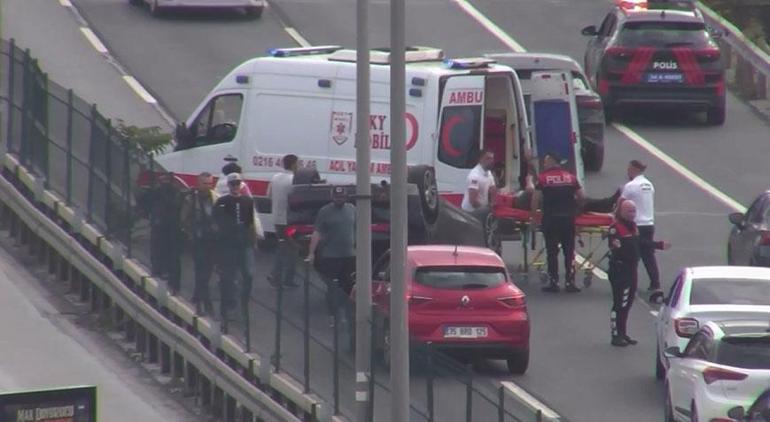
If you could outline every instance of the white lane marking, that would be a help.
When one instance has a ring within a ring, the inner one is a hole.
[[[608,276],[607,273],[597,266],[592,267],[592,271],[594,275],[603,280],[608,280]],[[580,255],[579,254],[575,254],[575,260],[577,264],[582,266],[586,264],[586,259]]]
[[[123,78],[127,84],[131,87],[138,96],[148,103],[153,104],[157,104],[157,100],[133,77],[129,75],[124,75]]]
[[[501,381],[502,386],[510,393],[522,400],[534,411],[541,410],[541,414],[544,420],[559,420],[560,416],[557,413],[535,398],[526,391],[514,383],[509,381]]]
[[[81,27],[80,29],[83,34],[87,40],[91,43],[95,50],[101,54],[106,54],[109,52],[105,46],[91,29],[87,27]]]
[[[59,0],[60,5],[64,7],[72,7],[72,3],[68,0]]]
[[[615,128],[636,144],[641,147],[677,172],[698,187],[729,207],[737,211],[746,213],[746,208],[740,203],[721,191],[687,168],[678,162],[673,158],[655,146],[625,125],[617,123],[613,123],[613,127]]]
[[[527,50],[503,30],[466,0],[451,0],[467,14],[473,18],[505,45],[515,52],[524,52]]]
[[[655,310],[651,310],[649,311],[652,316],[657,318],[659,314],[659,311]]]
[[[310,47],[311,43],[300,34],[295,28],[291,27],[285,27],[284,29],[293,40],[302,47]]]

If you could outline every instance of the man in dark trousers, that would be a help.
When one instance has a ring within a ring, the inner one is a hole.
[[[215,261],[215,253],[217,249],[216,236],[216,226],[213,213],[215,203],[218,197],[214,190],[214,180],[212,175],[206,171],[198,175],[197,186],[185,198],[182,208],[182,227],[192,247],[195,278],[195,284],[192,300],[196,307],[196,311],[200,314],[213,312],[209,289],[209,282],[213,272]]]
[[[352,274],[355,270],[355,238],[356,210],[355,206],[347,202],[347,195],[344,187],[337,186],[332,189],[332,202],[321,208],[317,215],[314,230],[311,236],[307,261],[312,262],[317,262],[316,267],[328,286],[327,291],[327,303],[330,315],[333,318],[339,308],[342,294],[349,295],[353,285]],[[315,255],[320,246],[319,259],[315,261]]]
[[[274,259],[273,268],[271,272],[267,277],[271,285],[275,287],[282,285],[292,287],[298,286],[295,277],[295,268],[298,255],[298,250],[294,240],[286,235],[288,208],[288,198],[293,186],[293,182],[298,166],[298,157],[293,154],[287,154],[282,160],[284,170],[274,175],[269,186],[268,194],[271,200],[271,212],[275,228],[275,233],[279,244],[277,253]]]
[[[655,191],[654,186],[645,176],[646,165],[636,160],[632,160],[629,164],[627,170],[629,182],[624,185],[621,194],[621,199],[632,200],[635,204],[637,209],[635,222],[639,231],[639,235],[644,241],[640,243],[640,255],[650,280],[648,291],[658,291],[661,287],[659,277],[659,272],[652,241],[654,237],[654,199]]]
[[[226,326],[229,310],[236,305],[234,298],[234,280],[237,272],[242,273],[242,289],[240,293],[242,311],[247,312],[255,266],[254,247],[256,243],[256,233],[254,229],[254,205],[253,198],[242,194],[242,176],[237,173],[232,173],[227,176],[227,182],[229,193],[217,199],[214,208],[214,216],[217,224],[220,247],[218,251],[222,268],[220,283],[221,300],[220,313]]]
[[[181,236],[180,223],[181,195],[180,190],[173,184],[174,176],[171,172],[161,172],[155,176],[153,184],[139,193],[137,200],[138,204],[148,213],[150,221],[150,257],[152,274],[167,279],[170,293],[175,296],[180,289],[181,275]]]
[[[644,246],[659,249],[667,249],[671,246],[666,242],[641,239],[635,221],[637,210],[633,201],[622,199],[616,211],[615,222],[610,226],[608,239],[610,252],[609,267],[608,275],[612,290],[613,303],[611,313],[611,344],[619,348],[638,343],[627,334],[627,323],[630,310],[635,298],[637,286],[637,270],[640,253],[641,243],[651,243]]]
[[[537,176],[536,191],[532,198],[531,212],[535,215],[542,202],[542,230],[544,235],[547,255],[547,268],[549,279],[548,285],[543,287],[543,291],[555,293],[559,291],[558,256],[560,245],[564,256],[565,274],[565,289],[568,293],[581,291],[575,284],[574,258],[575,242],[575,219],[578,212],[579,203],[583,200],[583,191],[575,175],[560,166],[560,157],[553,152],[545,154],[543,161],[544,170]]]

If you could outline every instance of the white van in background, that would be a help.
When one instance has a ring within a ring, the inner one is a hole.
[[[217,174],[226,155],[238,157],[252,193],[256,196],[266,195],[270,178],[281,168],[281,157],[291,153],[300,156],[300,166],[314,166],[328,183],[349,184],[355,181],[356,52],[335,46],[275,49],[266,57],[254,58],[238,66],[212,90],[184,124],[178,127],[175,150],[156,157],[158,163],[191,184],[198,173],[208,171]],[[497,64],[491,59],[445,59],[443,50],[411,46],[406,53],[406,94],[407,160],[410,167],[420,166],[420,195],[429,214],[438,207],[438,194],[458,205],[466,188],[466,175],[476,164],[479,152],[486,148],[495,151],[501,175],[501,192],[519,189],[519,179],[528,167],[520,159],[523,151],[537,151],[530,138],[531,132],[518,77],[510,67]],[[388,50],[371,50],[371,114],[369,120],[370,143],[372,150],[372,182],[388,181],[390,172],[389,55]],[[562,101],[574,105],[572,86],[554,82],[570,76],[564,72],[542,72],[543,88],[533,90],[547,97],[544,102]],[[544,121],[577,131],[577,118],[573,108],[574,119],[560,112]],[[579,136],[574,132],[568,137],[550,141],[548,147],[561,144],[560,153],[566,148],[580,151]],[[259,212],[266,233],[274,230],[269,214]],[[540,101],[539,94],[533,94],[533,101]]]

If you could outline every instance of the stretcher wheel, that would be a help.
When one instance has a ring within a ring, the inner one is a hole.
[[[593,275],[589,273],[587,275],[586,273],[583,279],[583,283],[584,287],[588,288],[591,286],[593,278]]]

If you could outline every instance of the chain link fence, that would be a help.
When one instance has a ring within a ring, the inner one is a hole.
[[[157,252],[151,250],[155,213],[142,202],[143,195],[157,188],[156,175],[165,171],[136,145],[121,137],[110,119],[102,115],[97,108],[48,78],[29,51],[20,49],[13,41],[2,40],[0,54],[0,121],[4,153],[17,157],[24,167],[44,181],[42,187],[54,193],[111,241],[120,245],[127,256],[134,259],[160,278],[169,278],[168,272],[158,271]],[[259,253],[253,289],[249,297],[239,302],[243,308],[230,323],[221,325],[223,330],[238,341],[246,350],[255,352],[272,364],[263,366],[274,373],[286,373],[298,382],[304,392],[318,396],[327,404],[330,415],[316,415],[314,419],[323,420],[334,414],[352,420],[355,413],[354,326],[355,305],[346,292],[329,290],[309,264],[303,264],[297,255],[296,288],[271,287],[265,279],[272,266],[272,256]],[[424,344],[412,346],[412,421],[537,421],[540,416],[514,411],[516,405],[497,383],[483,377],[476,377],[470,365],[460,363]],[[372,324],[372,377],[370,383],[370,420],[390,420],[389,371],[383,361],[382,341],[387,335],[383,317],[375,312]],[[189,247],[180,235],[173,240],[181,245],[177,251],[163,250],[165,259],[178,260],[181,297],[190,298],[193,291],[194,267]],[[188,193],[188,187],[179,179],[173,186],[174,198]],[[335,313],[330,314],[325,299],[330,293],[336,297]],[[216,273],[211,282],[212,292],[218,292]],[[222,323],[217,316],[207,315],[216,324]],[[218,295],[214,293],[214,306],[219,307]]]

